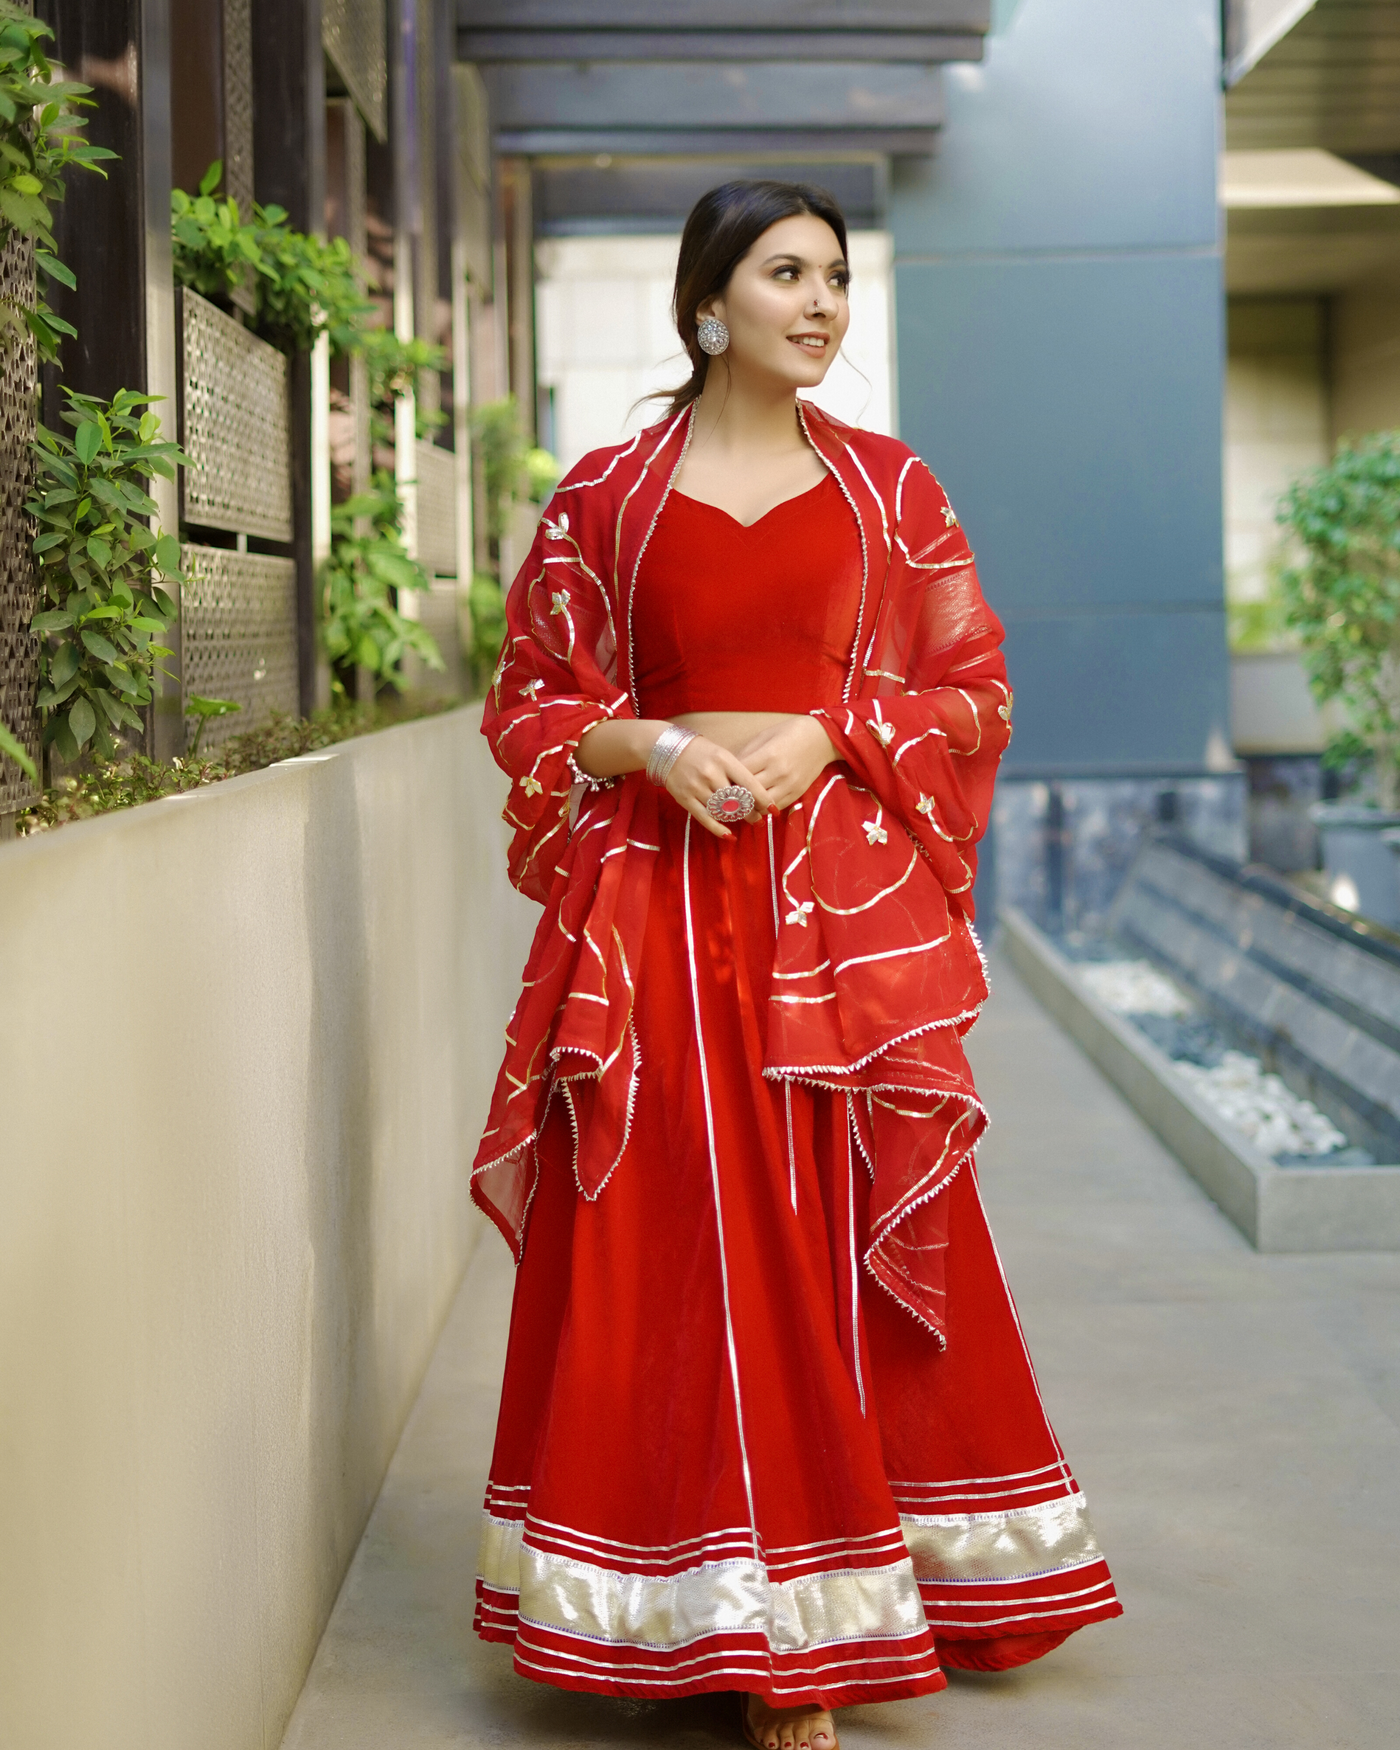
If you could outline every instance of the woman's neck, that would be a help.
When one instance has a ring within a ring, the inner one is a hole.
[[[752,455],[794,451],[805,444],[798,420],[796,390],[787,385],[753,384],[716,361],[710,365],[703,390],[697,400],[692,448],[702,445],[714,451]]]

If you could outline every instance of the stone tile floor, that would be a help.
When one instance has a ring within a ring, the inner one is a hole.
[[[1259,1257],[1039,1008],[1004,963],[993,962],[996,994],[968,1045],[994,1125],[981,1152],[982,1181],[1050,1409],[1091,1505],[1127,1611],[1122,1620],[1083,1632],[1037,1665],[1004,1675],[957,1674],[937,1697],[841,1714],[845,1750],[1199,1750],[1391,1750],[1400,1740],[1400,1256],[1377,1254]],[[284,1741],[284,1750],[475,1750],[479,1746],[705,1746],[740,1743],[728,1699],[633,1705],[553,1691],[516,1677],[505,1651],[470,1636],[476,1521],[489,1452],[512,1276],[506,1248],[488,1232],[473,1260]]]

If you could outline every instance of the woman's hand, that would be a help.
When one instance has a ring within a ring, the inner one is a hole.
[[[665,789],[705,830],[725,840],[734,834],[710,815],[704,804],[716,790],[731,784],[743,785],[755,796],[755,811],[746,818],[751,821],[760,819],[773,804],[765,788],[736,753],[698,733],[680,752],[668,775]],[[607,777],[644,770],[658,735],[671,726],[666,720],[627,720],[599,722],[582,735],[575,756],[578,766],[593,777]]]
[[[675,800],[706,830],[723,839],[733,838],[733,832],[710,815],[705,805],[714,791],[729,785],[741,785],[754,796],[755,808],[745,819],[756,821],[775,805],[766,787],[741,757],[698,733],[683,748],[668,774],[665,787]]]
[[[838,757],[818,719],[804,715],[792,715],[761,731],[741,748],[739,757],[745,762],[757,783],[751,781],[747,784],[758,800],[760,784],[771,808],[785,809],[802,796],[826,766]]]

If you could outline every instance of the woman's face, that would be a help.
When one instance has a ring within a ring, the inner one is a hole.
[[[803,213],[777,222],[764,232],[737,265],[723,293],[699,306],[698,318],[714,315],[729,328],[730,346],[724,357],[735,370],[765,374],[795,389],[819,385],[833,361],[849,326],[848,283],[850,274],[835,233],[823,219]]]

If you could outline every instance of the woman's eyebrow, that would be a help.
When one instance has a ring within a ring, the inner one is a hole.
[[[783,252],[767,258],[761,265],[765,266],[784,261],[792,263],[801,267],[805,267],[809,264],[805,258],[790,252]],[[827,265],[829,269],[841,267],[846,267],[847,263],[844,257],[839,257]]]

